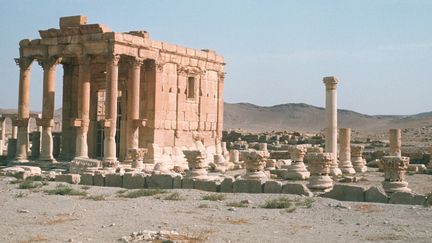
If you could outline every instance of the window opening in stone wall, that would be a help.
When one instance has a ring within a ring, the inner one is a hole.
[[[188,77],[187,95],[187,98],[190,99],[195,99],[195,77]]]

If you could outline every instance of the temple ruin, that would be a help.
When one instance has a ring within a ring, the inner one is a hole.
[[[223,112],[224,58],[211,50],[196,50],[151,39],[147,31],[114,32],[102,24],[88,24],[85,16],[60,17],[59,27],[39,31],[40,39],[24,39],[19,42],[20,57],[15,59],[20,68],[18,114],[13,123],[17,128],[17,149],[15,159],[18,163],[28,161],[29,143],[28,123],[30,116],[29,106],[30,86],[30,69],[33,61],[37,61],[43,68],[43,105],[41,118],[37,120],[37,125],[41,127],[41,143],[38,161],[52,162],[56,160],[53,155],[54,98],[58,94],[55,88],[56,68],[61,64],[64,72],[63,79],[61,139],[60,160],[69,161],[75,158],[91,158],[100,159],[105,167],[115,166],[117,162],[131,160],[127,152],[142,148],[148,148],[148,160],[154,162],[166,151],[182,150],[193,145],[194,140],[200,140],[206,147],[215,148],[222,138]]]

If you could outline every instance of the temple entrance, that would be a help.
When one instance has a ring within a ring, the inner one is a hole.
[[[97,117],[96,140],[96,157],[101,160],[104,156],[104,127],[102,126],[102,122],[105,118],[105,90],[99,90],[97,93]],[[116,144],[116,156],[118,159],[120,152],[120,144],[121,134],[120,129],[122,113],[121,105],[122,99],[122,92],[120,91],[118,92],[117,107],[116,132],[115,140]]]

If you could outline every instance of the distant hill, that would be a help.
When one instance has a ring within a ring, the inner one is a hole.
[[[248,131],[276,131],[291,130],[303,132],[306,131],[316,132],[322,130],[325,126],[325,108],[318,107],[302,103],[293,103],[270,106],[260,106],[248,103],[225,103],[224,110],[224,129],[242,129]],[[338,112],[338,127],[349,127],[356,130],[372,132],[388,130],[390,128],[417,128],[427,126],[432,126],[432,111],[418,114],[405,116],[399,115],[379,115],[371,116],[348,110],[339,109]],[[55,121],[61,121],[61,108],[55,110]],[[0,113],[8,114],[17,112],[16,109],[0,109]]]
[[[224,110],[224,129],[241,129],[249,131],[279,131],[284,130],[307,131],[321,131],[325,126],[325,109],[323,108],[301,103],[293,103],[270,106],[259,106],[248,103],[234,103],[236,104],[225,103]],[[348,110],[338,110],[338,127],[349,127],[361,131],[382,131],[391,128],[400,128],[432,126],[432,112],[421,113],[416,115],[404,116],[394,115],[396,116],[372,116],[363,114]]]

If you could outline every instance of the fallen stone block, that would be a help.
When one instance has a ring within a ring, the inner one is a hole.
[[[82,185],[92,185],[90,186],[94,185],[94,174],[92,173],[83,173],[85,174],[81,174],[81,178],[80,183]]]
[[[220,183],[216,181],[198,180],[197,179],[194,183],[194,188],[200,190],[212,192],[219,192],[220,190]]]
[[[105,186],[105,176],[106,178],[105,174],[101,173],[96,173],[93,178],[94,182],[94,185],[97,186]]]
[[[238,179],[240,180],[236,180],[233,184],[233,192],[236,193],[262,193],[263,191],[263,186],[265,182],[266,181],[258,180],[254,180],[242,179]]]
[[[107,174],[105,177],[105,186],[110,187],[122,187],[123,185],[123,176],[119,174]]]
[[[14,166],[12,167],[8,167],[1,170],[1,175],[14,177],[18,179],[26,179],[30,177],[35,177],[43,175],[40,167],[30,166]]]
[[[364,202],[365,200],[365,188],[360,186],[335,184],[331,191],[327,192],[322,195],[322,197],[325,197],[334,199],[342,201],[351,201]]]
[[[194,181],[196,180],[188,178],[183,178],[182,181],[182,188],[185,189],[193,189],[194,187]]]
[[[152,174],[152,175],[146,178],[146,183],[149,189],[150,188],[170,189],[174,188],[173,187],[173,182],[175,175],[163,174],[158,174],[160,175],[154,174]]]
[[[389,203],[394,204],[399,204],[418,205],[424,205],[427,201],[425,200],[427,200],[426,196],[422,195],[418,195],[413,193],[407,192],[395,192],[390,195]]]
[[[271,180],[264,182],[264,193],[281,193],[282,191],[282,183],[279,181],[269,181]]]
[[[182,188],[182,181],[183,177],[182,175],[178,175],[174,177],[173,180],[173,189],[178,189]]]
[[[365,201],[368,202],[384,203],[388,203],[389,199],[383,188],[374,186],[365,191]]]
[[[146,178],[144,173],[128,172],[126,172],[123,176],[123,187],[129,189],[139,189],[144,188],[145,184],[145,178]]]
[[[226,177],[226,179],[225,177],[221,183],[220,188],[220,192],[225,192],[232,193],[233,191],[233,182],[236,180],[232,177]]]
[[[313,196],[313,194],[306,185],[299,183],[288,183],[282,186],[282,193],[287,194],[291,194],[309,196]]]
[[[82,177],[78,174],[59,174],[61,175],[56,175],[55,180],[57,182],[63,182],[71,184],[78,184],[80,181],[80,177]]]

